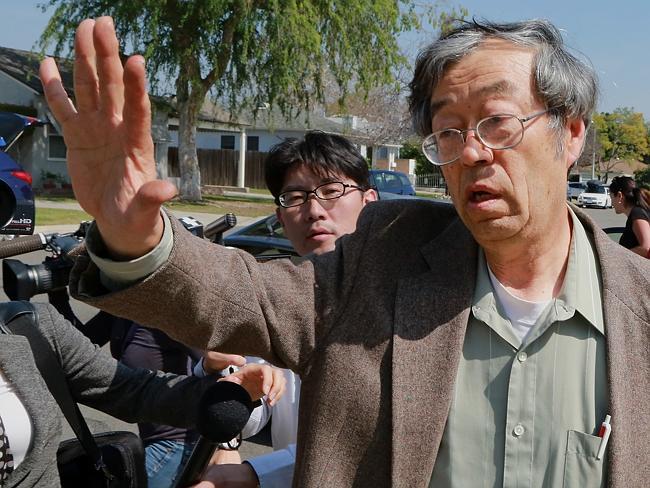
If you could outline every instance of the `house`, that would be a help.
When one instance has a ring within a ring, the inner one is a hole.
[[[414,160],[398,160],[399,144],[372,144],[371,139],[357,124],[361,119],[345,117],[327,117],[317,114],[300,114],[288,120],[276,109],[261,106],[256,114],[248,113],[233,115],[216,104],[206,99],[200,113],[196,137],[202,181],[221,185],[244,186],[263,186],[262,167],[264,155],[275,144],[288,137],[302,137],[306,131],[315,129],[344,135],[350,138],[371,161],[374,168],[400,170],[414,177]],[[38,74],[40,55],[27,51],[0,47],[0,110],[9,111],[37,117],[50,123],[24,136],[16,147],[14,156],[33,177],[34,188],[41,188],[46,177],[53,176],[60,182],[69,181],[66,163],[66,149],[60,128],[47,106]],[[173,99],[152,96],[152,134],[155,146],[155,156],[159,178],[173,180],[177,185],[179,180],[178,157],[178,116]],[[65,89],[73,95],[72,63],[64,58],[57,61]],[[228,167],[225,172],[220,166]]]
[[[34,129],[32,134],[26,134],[13,149],[15,159],[33,176],[34,186],[39,187],[45,174],[57,175],[61,181],[68,180],[66,164],[66,149],[58,126],[47,108],[38,74],[38,69],[40,60],[37,54],[27,51],[0,47],[0,110],[14,112],[36,117],[42,120],[49,120],[51,124]],[[72,82],[72,72],[63,62],[61,72],[64,85],[71,92]]]
[[[569,181],[580,181],[599,180],[607,184],[611,183],[613,177],[625,175],[633,177],[635,172],[647,168],[645,163],[632,159],[620,159],[616,158],[608,161],[602,161],[598,162],[594,161],[594,166],[586,165],[572,168],[569,177]]]
[[[62,136],[60,127],[47,106],[38,73],[40,56],[32,52],[4,47],[0,47],[0,110],[18,113],[36,117],[50,123],[42,127],[35,128],[31,134],[25,134],[13,150],[15,159],[33,176],[33,187],[42,188],[44,180],[53,177],[61,183],[69,181],[66,163],[66,147]],[[162,169],[166,166],[168,134],[168,115],[172,110],[167,101],[159,97],[152,97],[153,115],[152,132],[156,146],[156,159]],[[72,63],[65,59],[56,59],[64,87],[69,94],[73,94],[73,82]]]

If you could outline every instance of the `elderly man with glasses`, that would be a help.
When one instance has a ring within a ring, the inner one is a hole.
[[[566,173],[582,151],[586,126],[595,107],[597,84],[593,69],[567,51],[559,31],[545,20],[506,24],[460,23],[420,53],[411,85],[410,112],[428,159],[442,168],[455,207],[417,200],[381,202],[365,207],[354,233],[338,239],[334,250],[296,265],[280,261],[259,265],[243,252],[222,249],[186,235],[159,207],[175,193],[171,185],[156,180],[142,58],[129,59],[122,74],[113,27],[107,19],[82,23],[77,34],[77,108],[66,98],[52,60],[45,60],[41,72],[49,104],[63,126],[71,175],[80,204],[97,219],[87,246],[92,258],[79,260],[71,284],[78,295],[110,312],[165,329],[169,334],[192,345],[260,356],[298,373],[302,380],[295,487],[582,486],[645,487],[650,476],[650,295],[650,263],[613,243],[587,216],[565,202]]]

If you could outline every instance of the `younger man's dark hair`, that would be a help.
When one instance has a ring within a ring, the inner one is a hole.
[[[334,174],[352,179],[359,186],[364,189],[370,188],[368,166],[366,161],[353,144],[344,137],[319,131],[310,131],[305,135],[304,139],[288,138],[271,148],[265,162],[265,178],[266,184],[273,196],[277,199],[283,187],[287,172],[294,167],[303,165],[315,174],[325,178]]]

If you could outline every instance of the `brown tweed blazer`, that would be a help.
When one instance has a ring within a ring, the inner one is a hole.
[[[428,486],[450,404],[476,276],[477,245],[449,205],[420,201],[395,200],[370,204],[361,215],[357,232],[339,240],[335,251],[295,266],[286,260],[259,264],[243,251],[224,249],[194,237],[174,225],[175,244],[168,263],[144,281],[117,293],[107,293],[99,284],[97,268],[82,256],[72,274],[72,290],[87,302],[135,321],[164,329],[171,336],[190,345],[261,357],[297,372],[302,378],[298,454],[294,482],[295,487],[423,487]],[[615,244],[583,214],[576,210],[595,243],[602,272],[613,432],[609,449],[609,486],[617,488],[647,487],[650,473],[650,262]]]

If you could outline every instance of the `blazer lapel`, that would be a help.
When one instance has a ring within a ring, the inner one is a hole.
[[[650,468],[645,457],[650,450],[650,424],[645,414],[650,403],[650,363],[648,359],[648,345],[650,341],[650,324],[648,320],[649,291],[647,284],[648,273],[638,267],[642,264],[622,254],[627,252],[599,230],[594,230],[590,222],[583,218],[584,226],[593,233],[601,269],[603,292],[603,302],[607,348],[607,368],[609,391],[609,412],[612,417],[612,432],[608,448],[608,486],[615,488],[638,486],[647,486],[647,481],[650,477]]]
[[[393,431],[392,454],[392,486],[414,487],[427,485],[430,478],[452,398],[457,369],[470,309],[476,274],[477,246],[459,219],[433,241],[420,249],[430,269],[421,275],[399,281],[396,299],[392,362],[392,411]]]

